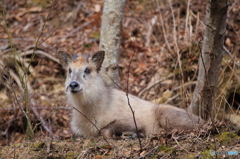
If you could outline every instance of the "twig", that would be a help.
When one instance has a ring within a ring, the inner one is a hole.
[[[180,148],[188,153],[190,153],[180,145],[177,140],[174,136],[175,132],[174,134],[173,132],[172,137]]]
[[[200,19],[199,21],[199,17],[198,17],[194,14],[192,10],[190,10],[191,14],[192,16],[193,14],[193,17],[197,19],[201,24],[204,28],[205,26],[204,21],[203,23]]]
[[[188,0],[187,5],[187,9],[186,13],[187,11],[186,15],[185,26],[185,39],[187,39],[186,36],[188,35],[187,32],[188,28],[188,24],[190,12],[190,1],[192,0]],[[190,37],[191,39],[191,36]],[[190,40],[190,42],[191,42],[191,41]],[[191,48],[191,47],[190,46],[190,48]]]
[[[59,60],[53,56],[49,54],[44,51],[40,50],[34,50],[36,51],[32,50],[27,51],[23,52],[22,52],[18,55],[20,56],[24,56],[29,55],[35,53],[33,54],[38,54],[43,55],[47,57],[53,61],[59,63],[60,64]]]
[[[134,124],[135,126],[138,140],[139,142],[141,152],[142,151],[142,147],[139,133],[138,128],[137,126],[135,117],[134,112],[130,104],[130,102],[128,94],[128,80],[127,81],[127,91],[124,91],[124,89],[117,84],[111,77],[107,74],[109,78],[113,81],[114,84],[122,90],[122,91],[126,92],[126,96],[128,101],[128,104],[130,108],[133,115]],[[130,68],[130,65],[134,56],[134,53],[130,62],[129,66]],[[128,72],[128,78],[127,79],[129,79],[129,71]],[[127,69],[129,70],[129,68]]]
[[[181,84],[185,83],[184,82],[183,80],[184,78],[183,70],[182,68],[182,64],[180,52],[177,40],[177,26],[175,17],[172,5],[172,1],[171,0],[167,0],[169,1],[169,4],[172,16],[173,22],[173,39],[176,50],[177,55],[177,59],[180,71]],[[184,94],[184,91],[182,87],[180,90],[181,94]],[[183,100],[185,99],[184,97]]]
[[[223,45],[224,53],[231,57],[232,60],[234,60],[234,59],[231,52],[224,46]]]
[[[186,83],[185,83],[177,87],[173,88],[173,91],[175,91],[181,88],[182,87],[187,87],[193,85],[194,85],[198,82],[196,81],[191,81]]]
[[[39,35],[35,44],[34,52],[36,50],[39,45],[43,43],[44,42],[39,43],[40,39],[40,38],[43,34],[44,29],[46,25],[46,21],[47,21],[50,15],[54,8],[53,9],[54,4],[52,3],[51,9],[47,15],[46,20],[45,20],[41,29],[41,31]]]
[[[175,95],[167,99],[164,103],[167,104],[171,101],[172,101],[178,97],[180,95],[178,94]]]
[[[55,26],[57,27],[44,39],[39,43],[36,45],[39,46],[51,37],[56,30],[57,30],[60,25],[57,25],[59,26]]]
[[[112,81],[118,88],[125,92],[125,91],[120,85],[116,83],[112,77],[110,77],[106,72],[106,74]]]
[[[14,80],[17,84],[19,88],[23,91],[22,83],[21,82],[19,78],[14,72],[13,70],[9,70],[9,74]],[[10,88],[9,87],[9,89],[10,89]]]
[[[96,126],[97,125],[93,123],[88,117],[75,107],[73,105],[72,108],[76,110],[76,111],[82,115],[95,127],[99,133],[100,135],[100,129]],[[105,136],[103,134],[103,138],[107,143],[109,146],[110,144]],[[115,145],[114,144],[114,146],[115,146]]]
[[[95,125],[97,124],[95,124],[84,114],[75,107],[73,106],[71,107],[77,111],[87,119],[100,133],[100,129]]]
[[[128,84],[129,80],[127,80],[127,91],[126,91],[121,87],[107,74],[110,79],[112,80],[115,85],[123,91],[126,92],[126,96],[128,101],[128,104],[130,108],[133,115],[133,118],[136,129],[137,137],[139,142],[140,148],[141,152],[142,151],[142,147],[139,133],[138,128],[137,126],[135,117],[134,112],[130,104],[130,102],[128,94]],[[129,64],[128,68],[129,71],[130,68],[131,63],[134,56],[135,52],[134,53]],[[129,72],[128,70],[128,78],[126,79],[129,79]]]
[[[48,14],[45,21],[44,21],[43,25],[41,29],[41,31],[39,35],[35,44],[35,46],[32,52],[31,59],[30,61],[32,61],[35,56],[35,51],[37,51],[38,47],[39,46],[44,42],[56,31],[59,26],[59,25],[51,32],[49,36],[48,36],[43,40],[40,42],[40,37],[42,36],[44,29],[46,25],[47,20],[48,20],[51,13],[54,9],[54,7],[55,3],[52,1],[51,9]],[[30,62],[27,68],[28,71],[31,66],[31,64]],[[51,57],[47,55],[45,55],[48,57]]]
[[[168,41],[167,35],[164,24],[161,10],[159,13],[161,14],[159,14],[160,16],[160,22],[162,26],[162,29],[165,42],[167,46],[167,49],[172,56],[173,56],[173,53],[170,45]]]
[[[138,159],[140,159],[144,158],[152,152],[152,151],[157,149],[161,144],[159,144],[153,148],[145,154],[139,157]]]
[[[142,146],[139,133],[136,121],[134,110],[133,110],[131,105],[130,102],[128,94],[129,79],[130,70],[130,66],[134,56],[135,52],[134,52],[129,64],[128,68],[128,72],[127,85],[127,89],[126,94],[128,102],[128,104],[130,108],[132,113],[135,126],[138,140],[139,142],[140,149],[142,152]]]

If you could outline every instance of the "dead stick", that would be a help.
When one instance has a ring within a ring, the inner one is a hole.
[[[142,152],[142,146],[139,133],[135,117],[135,114],[131,106],[128,94],[128,89],[129,77],[130,71],[129,71],[131,63],[135,54],[135,51],[130,61],[128,68],[128,72],[127,85],[127,91],[126,91],[121,87],[107,74],[107,75],[113,82],[118,88],[125,92],[126,92],[127,100],[128,100],[128,104],[130,108],[133,115],[133,118],[136,130],[137,136],[139,143],[140,149]]]
[[[71,107],[74,109],[86,118],[98,131],[100,135],[100,129],[95,125],[97,124],[95,124],[84,114],[76,108],[73,106]],[[103,138],[107,143],[109,146],[110,144],[105,136],[103,134]]]
[[[128,94],[129,79],[130,70],[130,66],[132,61],[135,54],[135,52],[134,52],[129,64],[128,69],[128,73],[127,84],[127,88],[126,95],[128,100],[128,104],[130,108],[132,113],[135,126],[138,140],[139,142],[140,149],[142,152],[142,147],[139,133],[136,121],[134,110],[133,110],[131,105],[130,102]]]

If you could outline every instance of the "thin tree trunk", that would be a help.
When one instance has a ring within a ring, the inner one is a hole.
[[[215,96],[217,88],[220,69],[222,58],[224,42],[226,27],[226,21],[228,4],[228,0],[208,0],[208,4],[206,12],[206,24],[205,28],[203,44],[202,49],[199,60],[199,67],[198,82],[195,88],[192,101],[190,107],[190,109],[194,114],[199,115],[204,119],[207,119],[213,115],[214,115],[215,101]]]
[[[107,83],[113,86],[117,87],[115,83],[119,85],[119,79],[118,62],[120,49],[121,39],[121,29],[124,10],[124,5],[125,7],[126,0],[104,0],[104,5],[102,19],[100,38],[100,50],[106,51],[105,52],[105,58],[102,67],[101,72],[103,77]]]

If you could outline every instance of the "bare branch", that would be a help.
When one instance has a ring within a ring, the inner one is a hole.
[[[139,145],[142,152],[142,149],[143,151],[142,146],[139,133],[138,127],[136,121],[135,114],[134,110],[133,110],[131,105],[130,102],[128,94],[129,79],[130,69],[131,63],[133,59],[135,52],[134,52],[132,57],[128,66],[128,72],[127,85],[127,89],[126,94],[128,102],[128,104],[130,108],[132,113],[135,126],[138,140],[139,141]]]

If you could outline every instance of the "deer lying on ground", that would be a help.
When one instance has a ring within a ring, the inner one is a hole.
[[[133,115],[128,104],[126,93],[117,89],[111,87],[106,84],[100,74],[100,70],[105,54],[103,50],[96,53],[91,57],[83,56],[72,56],[69,54],[59,50],[59,58],[61,63],[67,71],[67,76],[65,84],[66,90],[67,102],[74,107],[72,114],[71,128],[75,135],[87,138],[94,137],[102,135],[108,138],[116,138],[121,136],[122,132],[136,132]],[[193,129],[202,124],[203,122],[200,118],[195,115],[189,113],[182,109],[172,106],[164,104],[160,104],[160,105],[143,100],[135,96],[128,94],[130,104],[133,110],[138,128],[138,132],[146,136],[159,133],[163,129],[173,128],[180,129]]]

